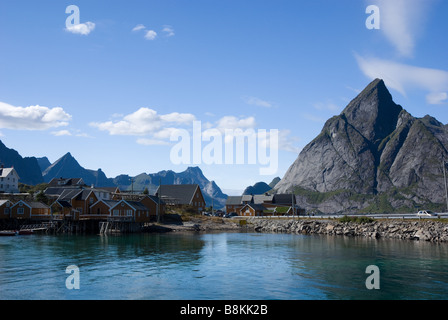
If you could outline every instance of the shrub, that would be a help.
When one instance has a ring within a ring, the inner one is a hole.
[[[374,221],[374,219],[369,217],[364,216],[360,217],[349,217],[345,215],[345,216],[339,219],[339,222],[344,223],[348,222],[352,222],[360,224],[366,223],[370,223]]]

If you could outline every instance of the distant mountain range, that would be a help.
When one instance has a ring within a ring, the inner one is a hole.
[[[122,190],[141,192],[147,187],[150,193],[154,193],[160,183],[165,184],[198,184],[202,190],[207,206],[213,205],[217,209],[224,208],[227,197],[216,184],[205,177],[199,167],[189,167],[184,171],[179,173],[169,170],[151,174],[143,173],[134,177],[124,174],[118,176],[114,178],[108,178],[101,169],[93,170],[83,168],[73,156],[69,152],[53,163],[46,157],[37,158],[33,157],[27,158],[22,158],[18,152],[13,149],[8,149],[0,140],[0,162],[6,167],[14,167],[20,178],[20,182],[25,184],[34,185],[45,182],[48,183],[54,178],[82,178],[87,185],[93,185],[97,187],[108,187],[117,186]]]

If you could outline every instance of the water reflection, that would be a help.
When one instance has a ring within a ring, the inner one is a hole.
[[[181,234],[155,234],[108,236],[40,236],[1,238],[0,243],[0,299],[224,299],[228,300],[253,299],[443,299],[448,298],[448,277],[446,265],[448,258],[448,245],[421,242],[301,235],[237,233]],[[69,265],[76,265],[80,268],[81,290],[68,290],[65,286],[65,268]],[[368,265],[377,265],[380,270],[380,290],[366,290],[365,281],[368,275],[365,271]]]

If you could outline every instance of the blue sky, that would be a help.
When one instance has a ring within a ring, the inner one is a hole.
[[[169,140],[170,133],[180,128],[191,131],[193,121],[200,121],[203,129],[279,129],[278,170],[270,176],[259,175],[260,164],[199,164],[205,175],[231,195],[258,181],[270,182],[273,177],[283,175],[305,145],[318,135],[327,119],[337,114],[375,77],[383,78],[397,102],[417,118],[429,114],[448,124],[448,45],[446,41],[448,2],[440,0],[342,0],[338,1],[242,0],[77,1],[18,1],[0,1],[0,139],[23,156],[46,156],[53,162],[69,151],[84,168],[103,170],[109,178],[124,174],[134,175],[170,169],[178,172],[193,164],[174,164],[169,154],[176,142]],[[376,5],[380,14],[380,29],[368,29],[365,24],[370,15],[365,9],[370,5]],[[65,11],[70,4],[79,7],[80,24],[70,29],[65,22],[72,15]]]

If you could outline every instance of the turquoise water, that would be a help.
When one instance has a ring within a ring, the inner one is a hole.
[[[448,299],[448,244],[433,244],[421,242],[280,234],[236,233],[174,234],[148,234],[113,236],[62,236],[40,235],[8,237],[0,237],[0,299],[110,299],[219,300],[286,300],[309,299],[319,300],[348,299]],[[367,278],[366,267],[375,264],[379,269],[379,289],[368,290],[365,283]],[[66,279],[72,275],[65,272],[69,265],[76,265],[79,269],[79,289],[67,290]]]

